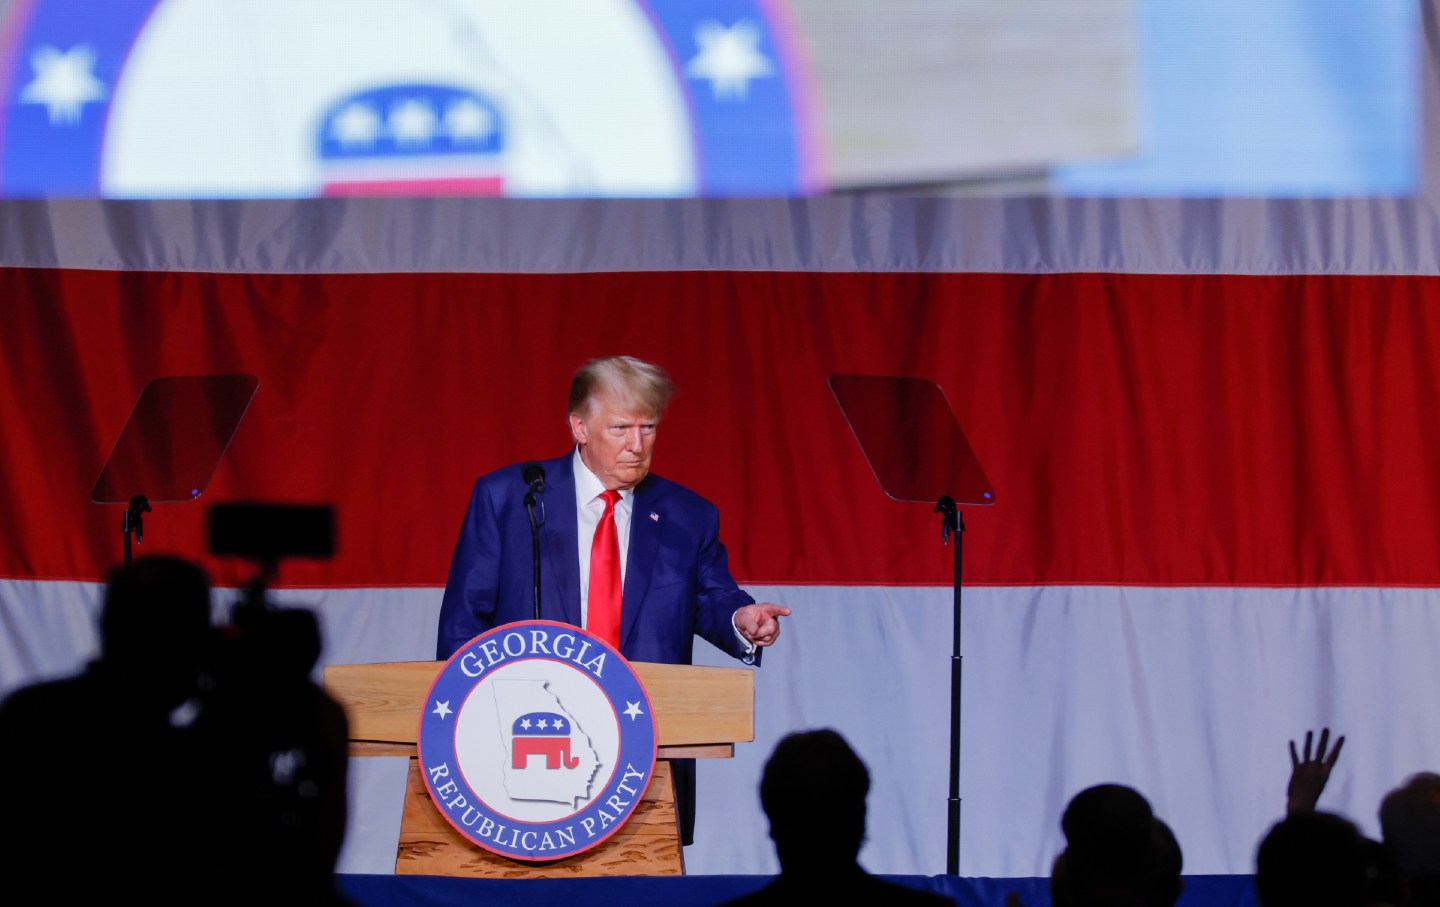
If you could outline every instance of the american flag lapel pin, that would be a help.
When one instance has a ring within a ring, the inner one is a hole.
[[[660,518],[658,512],[651,511],[649,514],[649,518],[653,521],[658,522]]]

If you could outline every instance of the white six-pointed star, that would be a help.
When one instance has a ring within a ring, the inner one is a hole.
[[[449,706],[449,701],[437,701],[435,707],[431,712],[443,719],[453,712]]]
[[[639,705],[639,702],[631,702],[627,701],[627,707],[623,713],[631,718],[633,722],[642,712]]]
[[[96,60],[94,53],[88,45],[78,45],[63,53],[53,46],[40,47],[32,56],[31,64],[37,75],[22,91],[19,99],[24,103],[41,104],[46,106],[51,125],[79,123],[84,103],[101,101],[106,95],[105,85],[93,75],[92,70]]]
[[[742,100],[747,96],[750,79],[773,75],[774,69],[769,59],[759,51],[758,45],[762,35],[757,26],[749,20],[743,19],[728,28],[715,20],[707,20],[696,26],[695,37],[700,52],[686,64],[686,74],[692,78],[709,79],[714,97],[718,100]]]
[[[356,102],[346,106],[332,121],[331,134],[343,146],[361,146],[373,144],[379,135],[381,127],[379,116],[372,105]]]

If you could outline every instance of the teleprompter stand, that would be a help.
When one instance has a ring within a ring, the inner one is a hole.
[[[897,501],[933,504],[933,512],[941,514],[941,535],[944,545],[953,541],[953,648],[951,660],[950,767],[948,803],[947,874],[959,875],[960,794],[959,789],[962,672],[961,622],[963,506],[987,506],[994,503],[994,493],[940,387],[933,382],[912,377],[836,374],[829,379],[830,388],[885,494]]]
[[[203,494],[258,387],[258,377],[246,374],[161,377],[151,381],[144,387],[91,493],[91,501],[100,504],[122,504],[127,506],[121,521],[124,564],[129,565],[132,558],[132,536],[137,543],[143,540],[143,514],[152,511],[151,504],[191,501]]]

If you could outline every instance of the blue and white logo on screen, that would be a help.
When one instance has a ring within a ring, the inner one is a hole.
[[[503,626],[474,638],[445,663],[428,694],[418,737],[419,760],[430,795],[446,820],[459,832],[485,849],[516,860],[547,861],[562,859],[591,849],[618,831],[635,810],[654,771],[657,737],[648,697],[633,669],[613,648],[578,627],[549,621],[529,621]]]
[[[541,17],[527,0],[417,4],[411,0],[367,0],[362,16],[345,0],[250,0],[240,5],[184,0],[17,0],[21,11],[0,24],[0,153],[0,195],[131,197],[307,197],[325,195],[669,196],[797,192],[816,182],[816,136],[799,45],[767,0],[552,0]]]

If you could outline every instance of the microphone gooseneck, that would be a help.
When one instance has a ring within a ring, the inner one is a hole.
[[[523,499],[531,527],[534,605],[534,619],[541,620],[541,580],[539,526],[543,519],[543,502],[542,506],[542,516],[537,520],[535,509],[538,495],[544,492],[544,470],[536,461],[527,461],[522,468],[522,479],[529,488]]]

